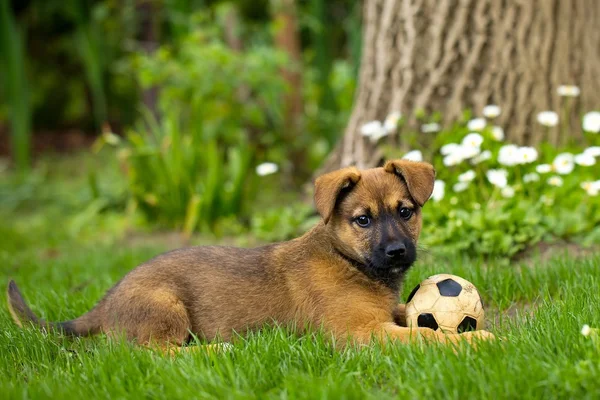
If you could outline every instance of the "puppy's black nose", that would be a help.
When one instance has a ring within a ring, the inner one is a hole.
[[[398,243],[393,243],[387,246],[385,249],[386,256],[390,258],[398,258],[403,257],[406,253],[407,250],[405,244],[401,242],[396,242]]]

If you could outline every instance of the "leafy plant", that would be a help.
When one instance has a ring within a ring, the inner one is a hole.
[[[13,152],[17,166],[22,172],[29,168],[30,160],[31,110],[29,96],[29,89],[25,75],[26,71],[25,43],[23,31],[19,28],[12,13],[9,1],[1,0],[0,5],[0,70],[2,78],[0,82],[6,88],[4,92],[10,106],[11,137],[13,148]]]
[[[292,239],[309,230],[313,225],[317,223],[320,217],[313,214],[313,208],[311,204],[298,203],[290,206],[271,208],[256,213],[251,220],[251,233],[257,238],[264,241],[269,242]]]
[[[256,46],[244,52],[236,52],[222,43],[218,32],[202,24],[204,17],[198,16],[199,28],[183,38],[177,45],[161,47],[152,55],[138,54],[133,62],[140,84],[144,87],[155,87],[159,89],[157,119],[146,111],[145,116],[127,136],[121,154],[129,174],[131,195],[148,218],[165,226],[183,229],[189,234],[195,230],[211,230],[218,219],[229,216],[243,214],[245,205],[252,196],[255,178],[253,166],[269,155],[270,147],[278,143],[282,135],[281,100],[286,88],[278,77],[278,69],[285,59],[271,49],[263,46]],[[118,141],[115,136],[105,135],[105,140]]]
[[[98,128],[106,121],[107,115],[107,110],[105,84],[104,74],[107,67],[105,58],[106,54],[105,44],[102,33],[99,15],[102,15],[106,7],[102,4],[96,7],[90,12],[86,11],[87,6],[80,0],[72,0],[72,5],[75,27],[75,31],[73,36],[75,47],[82,63],[93,100],[92,105],[96,127]]]
[[[575,145],[558,148],[544,144],[536,148],[505,143],[503,130],[490,122],[501,110],[495,106],[487,106],[488,119],[478,118],[467,120],[437,134],[428,150],[413,150],[405,154],[390,146],[381,146],[388,157],[430,161],[436,166],[437,177],[431,203],[426,206],[423,240],[426,245],[439,249],[464,252],[473,255],[496,256],[511,256],[542,240],[558,238],[569,240],[582,239],[581,244],[590,244],[600,233],[600,182],[596,164],[600,156],[600,137],[591,133],[588,137],[588,148]],[[374,121],[369,125],[376,140],[388,134],[382,130],[385,124]],[[596,121],[595,113],[589,113],[586,130],[600,131],[600,118]],[[558,123],[557,113],[543,112],[539,118],[541,124]],[[414,143],[418,143],[419,136],[431,133],[413,134]]]
[[[241,139],[236,146],[230,146],[224,150],[217,143],[217,139],[203,137],[201,130],[184,131],[180,117],[175,111],[164,115],[160,123],[152,124],[150,129],[143,132],[133,130],[129,133],[125,148],[119,153],[128,170],[131,194],[145,215],[151,220],[157,221],[166,226],[182,229],[189,234],[198,228],[211,228],[211,224],[221,217],[239,213],[242,209],[244,189],[251,186],[253,153],[248,142]]]

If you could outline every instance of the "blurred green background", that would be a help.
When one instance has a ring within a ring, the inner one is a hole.
[[[30,135],[35,149],[60,149],[77,147],[89,142],[107,124],[113,132],[124,133],[148,114],[181,120],[193,115],[189,123],[195,126],[244,131],[230,133],[260,140],[258,153],[271,152],[276,162],[287,158],[276,145],[284,139],[289,147],[308,149],[305,172],[323,156],[335,141],[351,105],[360,49],[360,10],[358,1],[301,1],[291,7],[284,1],[209,1],[187,0],[147,1],[89,1],[85,0],[51,1],[3,1],[0,14],[0,52],[2,56],[0,123],[2,127],[2,154],[8,154],[10,141],[8,123],[13,120],[14,155],[23,165],[27,163],[26,136]],[[302,135],[290,136],[284,126],[284,104],[279,101],[286,93],[301,98],[303,114],[301,118]],[[281,68],[300,73],[302,78],[300,87],[289,87]],[[168,107],[181,107],[176,101],[186,101],[186,107],[178,110],[184,115],[174,116]],[[277,38],[289,32],[293,44],[278,43]],[[298,54],[294,54],[294,42],[300,46]]]
[[[195,230],[220,231],[214,223],[227,216],[249,216],[250,200],[259,197],[257,165],[275,166],[278,173],[267,186],[297,191],[329,153],[342,131],[351,108],[360,54],[360,5],[358,1],[209,1],[187,0],[147,1],[134,0],[2,1],[0,9],[0,52],[3,56],[0,71],[0,155],[16,174],[9,179],[22,190],[38,171],[31,171],[31,165],[42,165],[49,153],[64,159],[75,152],[86,151],[89,157],[111,158],[114,169],[120,165],[122,174],[106,188],[100,189],[106,170],[88,170],[89,191],[95,199],[111,197],[117,208],[135,207],[157,225],[184,230],[188,235]],[[120,193],[119,178],[128,187],[127,194]],[[13,193],[4,197],[3,206],[9,203]],[[103,151],[106,144],[119,148]]]
[[[65,230],[67,240],[73,240],[92,226],[105,226],[114,241],[132,230],[176,231],[187,241],[197,232],[212,238],[236,237],[244,243],[282,240],[297,236],[319,220],[311,206],[310,181],[341,138],[351,112],[361,57],[362,2],[357,0],[250,0],[228,1],[174,0],[0,0],[0,212],[13,234],[27,236],[39,220],[41,232]],[[427,210],[423,245],[486,256],[514,257],[537,243],[561,240],[588,246],[600,239],[599,177],[595,166],[600,135],[592,131],[561,149],[541,143],[536,150],[515,147],[516,151],[535,151],[535,157],[525,162],[504,162],[500,153],[513,150],[492,116],[485,121],[469,110],[454,125],[441,127],[439,112],[424,115],[417,109],[415,118],[423,124],[420,132],[403,129],[401,149],[395,137],[404,123],[403,116],[390,114],[384,124],[377,121],[365,124],[385,129],[386,140],[364,137],[387,158],[409,156],[407,145],[436,166],[442,193]],[[463,143],[476,130],[476,155],[489,155],[483,162],[467,157],[452,165],[440,150],[450,143]],[[488,174],[502,168],[507,179],[501,187],[491,181]],[[569,153],[570,171],[564,174],[556,168],[562,153]],[[536,173],[540,163],[547,163],[554,177]],[[569,137],[569,124],[560,122],[561,134]]]

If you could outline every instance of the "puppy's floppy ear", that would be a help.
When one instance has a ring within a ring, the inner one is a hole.
[[[392,173],[398,176],[405,181],[410,194],[419,206],[423,206],[432,194],[435,180],[435,168],[429,163],[404,160],[388,160],[383,167],[386,172]]]
[[[314,196],[316,208],[323,219],[326,225],[332,216],[338,198],[341,192],[354,186],[360,179],[361,175],[359,170],[354,167],[349,167],[328,173],[317,178],[315,182],[315,192]]]

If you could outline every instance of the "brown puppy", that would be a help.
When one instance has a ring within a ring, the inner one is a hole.
[[[398,160],[387,162],[384,167],[361,171],[351,167],[329,173],[318,178],[315,185],[315,204],[323,220],[301,238],[253,249],[218,247],[196,247],[177,250],[160,255],[136,268],[115,285],[91,311],[71,321],[54,323],[39,320],[28,307],[14,282],[9,282],[8,291],[9,306],[17,324],[29,321],[43,328],[59,330],[71,335],[81,336],[99,333],[121,334],[142,344],[181,345],[187,342],[192,334],[209,341],[218,338],[230,340],[234,332],[241,333],[258,329],[269,323],[295,327],[321,326],[343,344],[350,338],[354,343],[367,344],[374,338],[406,342],[422,338],[454,343],[461,337],[468,339],[493,337],[487,332],[481,331],[455,335],[445,335],[426,328],[410,329],[394,323],[403,320],[403,307],[397,304],[399,289],[404,275],[416,258],[416,246],[422,224],[421,208],[432,193],[435,174],[433,167],[426,163]]]

